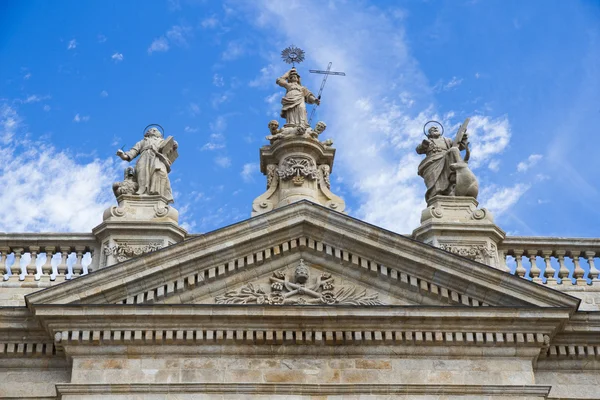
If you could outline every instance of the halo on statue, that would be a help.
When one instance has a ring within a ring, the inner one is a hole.
[[[300,63],[304,61],[305,57],[305,52],[301,49],[293,45],[291,45],[283,50],[281,53],[282,60],[287,63],[295,66],[295,63]]]
[[[152,127],[157,127],[161,133],[161,134],[164,139],[164,129],[161,125],[157,124],[148,124],[144,129],[143,134],[145,134],[151,126]]]
[[[441,129],[441,136],[443,136],[444,132],[444,128],[442,124],[439,122],[435,120],[430,120],[425,123],[423,127],[423,131],[426,137],[428,134],[429,125],[436,125],[440,127]]]

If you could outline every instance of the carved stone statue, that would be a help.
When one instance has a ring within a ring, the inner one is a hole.
[[[300,77],[295,68],[293,68],[277,79],[276,83],[286,89],[286,93],[281,102],[282,104],[281,117],[286,119],[286,126],[294,126],[307,128],[309,127],[306,109],[306,103],[320,105],[320,100],[313,95],[307,88],[301,85]]]
[[[467,121],[461,126],[455,140],[443,137],[437,125],[429,128],[427,136],[416,148],[417,153],[426,155],[419,165],[418,174],[423,177],[427,188],[425,196],[427,202],[436,195],[478,197],[478,183],[476,178],[469,168],[467,163],[469,158],[468,139],[466,128]],[[460,151],[467,150],[467,156],[463,160]]]
[[[113,191],[117,199],[120,195],[127,194],[134,194],[139,190],[139,186],[136,180],[135,173],[135,169],[130,166],[124,169],[124,180],[121,182],[117,182],[113,183]]]
[[[164,140],[161,133],[158,129],[152,127],[145,132],[144,139],[135,144],[129,151],[125,152],[118,150],[116,155],[126,161],[130,161],[139,156],[135,166],[135,177],[138,184],[138,188],[135,194],[140,195],[160,195],[167,199],[168,204],[174,202],[168,174],[170,172],[172,163],[177,157],[177,144],[171,136]]]

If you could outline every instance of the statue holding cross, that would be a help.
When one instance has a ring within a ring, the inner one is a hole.
[[[322,92],[329,75],[340,75],[345,76],[344,72],[334,72],[330,71],[332,63],[330,62],[326,71],[314,70],[310,70],[311,73],[317,73],[325,75],[319,91],[318,95],[316,96],[301,84],[301,78],[295,67],[295,63],[303,62],[305,54],[303,50],[292,45],[282,51],[282,57],[285,62],[293,65],[293,67],[283,75],[276,80],[276,83],[286,89],[286,93],[282,100],[282,104],[281,117],[286,119],[286,123],[283,128],[297,128],[302,131],[309,128],[317,106],[319,106]],[[312,110],[310,119],[307,118],[306,103],[317,105]]]

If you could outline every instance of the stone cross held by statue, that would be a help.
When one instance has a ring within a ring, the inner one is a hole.
[[[321,95],[327,80],[328,76],[333,75],[345,76],[346,74],[344,72],[340,72],[330,71],[333,62],[329,62],[327,69],[328,70],[322,71],[324,70],[309,70],[310,73],[324,74],[324,77],[317,97],[320,101]],[[310,124],[318,106],[318,104],[313,106],[309,120],[309,124]]]

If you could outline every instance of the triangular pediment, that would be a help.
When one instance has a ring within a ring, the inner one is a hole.
[[[307,284],[313,287],[318,278],[329,274],[333,280],[333,290],[320,288],[309,296],[289,295],[291,303],[300,304],[317,298],[316,293],[329,292],[325,298],[331,303],[330,295],[345,301],[356,301],[356,305],[373,306],[379,304],[403,306],[410,305],[441,305],[527,307],[568,307],[576,310],[579,300],[490,267],[413,240],[306,201],[303,201],[185,241],[27,296],[26,301],[30,307],[41,304],[214,304],[243,291],[256,291],[256,297],[260,298],[259,290],[274,297],[271,285],[274,274],[281,270],[292,290],[298,283],[294,274],[301,258],[307,266],[310,280]],[[357,297],[373,301],[358,302]],[[342,304],[333,300],[332,305]]]

